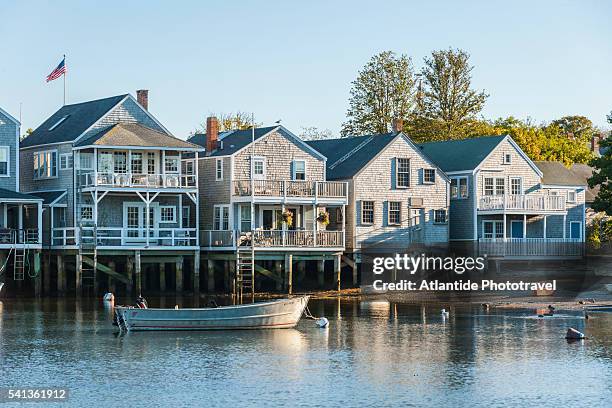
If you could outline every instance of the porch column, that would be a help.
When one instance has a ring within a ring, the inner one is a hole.
[[[342,208],[342,234],[343,238],[342,245],[344,248],[346,245],[346,205],[343,205]]]
[[[286,245],[286,241],[285,239],[287,226],[286,223],[282,222],[281,225],[281,236],[282,240],[281,241],[281,245],[284,246]],[[286,209],[285,206],[284,201],[281,206],[281,211],[283,215],[284,214]],[[296,215],[296,220],[293,221],[297,222],[297,213]],[[281,221],[282,219],[282,215],[281,216]]]
[[[504,241],[507,237],[506,224],[507,221],[506,219],[506,215],[504,212],[503,217],[503,223],[502,221],[503,229],[503,235]]]
[[[547,237],[547,215],[544,215],[543,220],[543,238],[546,239]]]
[[[160,292],[164,292],[166,289],[166,264],[162,261],[159,265],[159,272],[160,288]]]
[[[43,204],[40,200],[37,204],[37,225],[38,239],[38,243],[42,244],[43,234],[43,227],[42,223],[43,215]],[[50,207],[49,209],[51,213],[51,220],[53,220],[53,208]]]
[[[145,210],[146,224],[145,222],[146,238],[146,247],[150,246],[149,245],[149,240],[150,230],[149,232],[150,224],[150,195],[148,191],[147,191],[146,195]]]
[[[564,214],[563,217],[563,237],[565,240],[566,236],[566,214]]]
[[[318,228],[317,221],[317,208],[316,204],[313,204],[312,209],[313,207],[313,241],[315,248],[317,245],[317,232]]]
[[[526,233],[527,229],[527,218],[525,213],[523,216],[523,238],[526,239],[527,237]]]
[[[135,251],[135,263],[136,285],[136,290],[137,290],[139,297],[142,293],[142,270],[141,259],[141,255],[140,251]]]

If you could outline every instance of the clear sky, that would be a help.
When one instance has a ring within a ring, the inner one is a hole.
[[[62,104],[62,80],[46,84],[45,77],[67,53],[69,104],[148,88],[150,109],[174,135],[184,138],[211,112],[253,111],[258,121],[268,125],[281,118],[284,125],[298,134],[304,125],[338,132],[345,116],[351,81],[372,55],[386,49],[412,56],[416,69],[432,50],[452,47],[465,49],[472,55],[474,86],[491,94],[483,113],[488,118],[512,115],[541,122],[572,114],[586,115],[597,125],[606,126],[605,116],[612,108],[612,2],[606,1],[354,1],[118,1],[76,2],[56,1],[34,2],[0,0],[0,106],[17,117],[22,103],[23,130],[36,127]]]

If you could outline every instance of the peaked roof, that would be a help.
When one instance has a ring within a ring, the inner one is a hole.
[[[588,180],[592,176],[594,168],[586,164],[580,164],[576,163],[572,165],[570,170],[578,177],[582,180],[583,184],[588,186]],[[587,186],[585,193],[585,202],[588,204],[592,203],[597,195],[600,189],[599,185],[592,188]]]
[[[443,171],[448,172],[468,170],[475,170],[480,164],[507,136],[503,135],[498,136],[486,136],[468,139],[423,143],[419,145],[423,152],[433,160]]]
[[[20,147],[28,147],[47,144],[73,141],[89,128],[116,105],[129,95],[125,94],[117,96],[63,106],[46,120],[27,137],[20,143]]]
[[[79,147],[95,145],[102,146],[121,146],[144,147],[158,147],[177,148],[194,149],[201,150],[200,146],[179,139],[162,132],[147,127],[138,123],[118,123],[104,129],[90,137],[80,141],[75,145]]]
[[[561,162],[537,161],[534,163],[543,172],[542,184],[547,185],[572,186],[584,186],[587,184],[585,180],[567,168]]]
[[[39,201],[42,199],[37,196],[32,195],[11,190],[0,188],[0,200],[4,199],[7,200],[14,200],[35,201]]]
[[[48,205],[52,204],[67,193],[66,190],[56,190],[52,191],[47,191],[30,193],[32,194],[39,198],[43,199],[43,203],[44,205]]]
[[[327,179],[332,180],[348,179],[352,177],[356,174],[364,167],[398,135],[397,133],[385,133],[387,134],[356,136],[342,138],[311,141],[305,142],[327,157]]]
[[[15,123],[15,124],[19,126],[20,124],[20,122],[15,118],[3,109],[0,106],[0,114],[4,115],[5,116],[10,120]]]

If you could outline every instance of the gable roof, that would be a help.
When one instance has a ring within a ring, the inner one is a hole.
[[[130,94],[124,94],[116,96],[74,104],[66,105],[62,107],[47,119],[19,144],[21,148],[55,143],[70,142],[74,140],[93,125],[103,116]],[[61,118],[65,118],[60,124]],[[59,123],[56,127],[53,126]]]
[[[162,132],[155,130],[138,123],[118,123],[104,129],[90,137],[80,141],[76,145],[77,147],[90,146],[116,146],[172,148],[201,150],[200,146],[179,139]]]
[[[0,200],[28,201],[42,201],[42,199],[37,196],[32,195],[11,190],[0,188]]]
[[[327,179],[332,180],[348,179],[354,176],[388,145],[393,141],[398,134],[396,133],[387,133],[387,134],[356,136],[342,138],[311,141],[305,142],[327,157]]]
[[[418,145],[423,152],[433,160],[440,168],[446,172],[452,172],[476,169],[489,155],[507,136],[502,135],[496,136],[484,136],[475,138],[424,143]]]
[[[547,185],[570,186],[584,186],[587,184],[584,179],[578,176],[578,175],[567,168],[561,162],[537,161],[535,163],[543,174],[542,183],[540,184]]]
[[[13,122],[18,126],[20,126],[20,122],[15,118],[3,109],[0,106],[0,114],[1,114],[6,117]]]
[[[586,164],[582,164],[574,163],[571,168],[570,171],[574,173],[578,177],[582,180],[583,184],[587,186],[587,188],[585,191],[585,202],[588,204],[592,203],[599,192],[600,186],[598,185],[592,188],[588,184],[588,179],[592,176],[594,168]]]
[[[55,190],[51,191],[44,191],[29,193],[43,200],[43,205],[49,205],[54,204],[61,198],[67,194],[67,190]]]

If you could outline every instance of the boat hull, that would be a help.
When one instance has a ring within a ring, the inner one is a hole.
[[[126,329],[132,331],[159,330],[223,330],[258,329],[291,328],[297,325],[308,302],[310,296],[303,296],[294,298],[277,300],[266,302],[211,308],[160,309],[156,308],[143,309],[119,306],[114,309],[119,319],[123,320]]]

